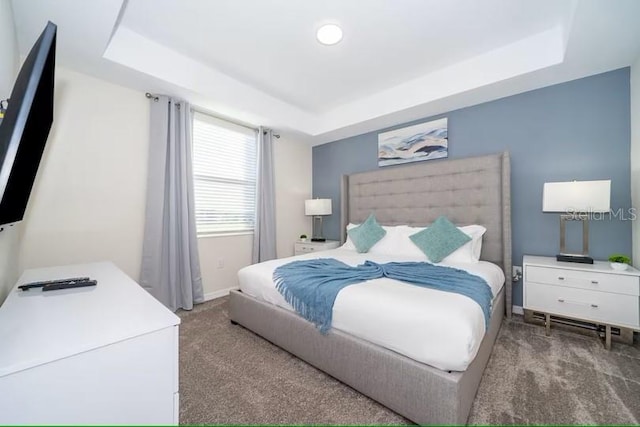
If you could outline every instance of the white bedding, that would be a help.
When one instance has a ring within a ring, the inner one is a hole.
[[[464,371],[475,357],[485,332],[484,316],[478,304],[469,298],[462,295],[420,287],[386,278],[350,285],[339,292],[334,305],[332,327],[443,370]],[[293,309],[276,289],[272,279],[274,268],[299,259],[333,258],[354,266],[369,260],[379,263],[398,261],[419,261],[415,259],[399,259],[388,255],[362,254],[341,248],[332,250],[264,262],[243,268],[238,273],[240,287],[243,293],[292,311]],[[501,269],[492,263],[481,261],[476,264],[441,264],[463,269],[486,280],[495,297],[503,286],[505,278]]]

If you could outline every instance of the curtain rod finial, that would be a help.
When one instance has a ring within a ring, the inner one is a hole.
[[[272,136],[276,138],[276,139],[280,139],[280,135],[275,133],[272,133]],[[264,133],[262,134],[267,134],[267,130],[266,130],[262,132]]]

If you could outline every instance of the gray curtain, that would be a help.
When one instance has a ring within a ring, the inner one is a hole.
[[[276,236],[275,213],[275,192],[273,162],[273,135],[272,130],[260,127],[258,131],[258,159],[257,184],[256,217],[253,242],[252,262],[256,263],[276,258]]]
[[[150,131],[146,216],[141,273],[141,284],[144,288],[172,311],[182,308],[188,310],[193,308],[193,304],[204,301],[196,233],[192,171],[191,135],[192,131],[190,104],[160,95],[156,100],[151,100]]]

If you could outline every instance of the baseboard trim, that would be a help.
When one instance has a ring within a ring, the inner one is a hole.
[[[237,287],[232,287],[228,288],[211,292],[204,295],[204,301],[208,301],[226,296],[228,295],[231,290],[235,290],[240,289]]]
[[[524,311],[522,306],[513,305],[512,308],[512,313],[520,315],[524,315]]]

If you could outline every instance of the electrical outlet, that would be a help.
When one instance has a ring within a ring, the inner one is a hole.
[[[522,266],[513,266],[512,269],[512,273],[513,281],[519,281],[522,277]]]
[[[220,269],[224,268],[224,258],[219,258],[217,261],[217,268]]]

